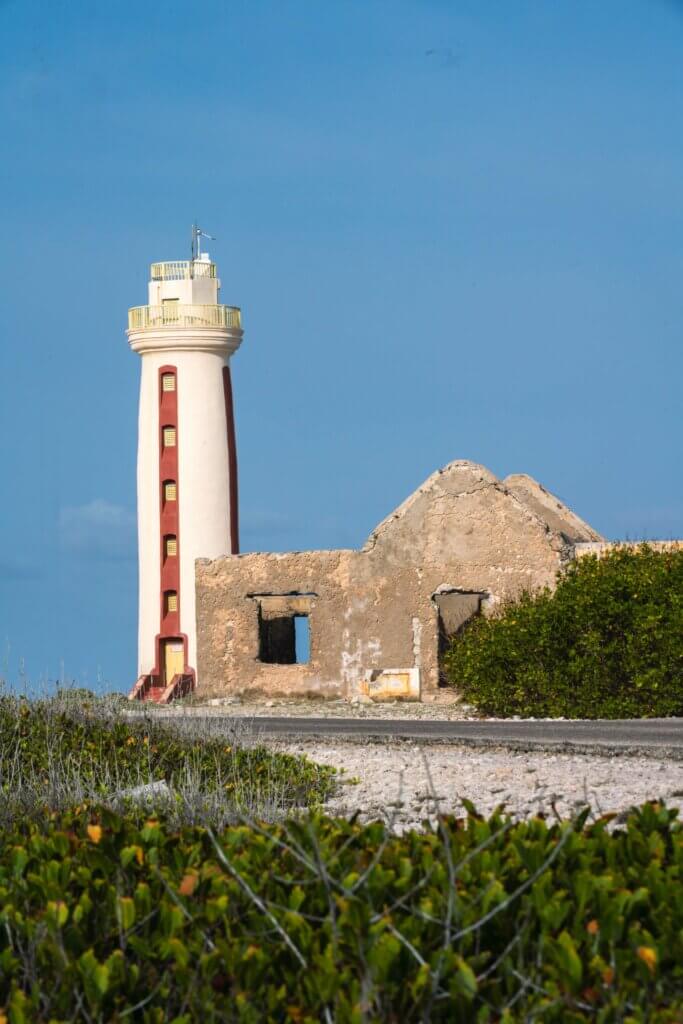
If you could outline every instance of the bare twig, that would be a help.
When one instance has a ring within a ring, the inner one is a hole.
[[[574,831],[573,823],[565,829],[564,834],[551,853],[533,874],[504,900],[477,921],[456,933],[452,938],[456,941],[464,936],[480,929],[490,920],[506,909],[528,889],[532,886],[537,879],[546,871],[558,856],[570,836]]]
[[[271,922],[287,946],[295,956],[302,967],[307,968],[307,962],[291,938],[262,900],[253,890],[246,881],[230,862],[217,840],[213,830],[209,827],[207,832],[220,862],[237,882],[254,904]]]

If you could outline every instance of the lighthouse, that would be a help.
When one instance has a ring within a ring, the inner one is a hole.
[[[195,560],[239,552],[237,463],[230,362],[243,337],[240,309],[219,303],[220,282],[215,263],[199,248],[203,232],[194,225],[190,260],[152,263],[148,288],[148,304],[129,309],[127,336],[131,349],[141,357],[137,473],[139,583],[138,679],[129,697],[164,702],[188,694],[196,685]]]

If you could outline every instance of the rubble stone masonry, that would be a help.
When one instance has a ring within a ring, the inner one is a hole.
[[[236,555],[196,562],[198,653],[198,693],[207,697],[248,694],[334,698],[366,693],[380,700],[383,692],[417,700],[439,686],[439,651],[447,636],[478,611],[485,614],[522,591],[553,585],[559,568],[574,555],[575,544],[600,544],[604,539],[532,478],[518,474],[501,481],[481,465],[457,460],[437,472],[375,529],[362,549]],[[310,636],[309,660],[296,663],[294,620],[306,619]]]

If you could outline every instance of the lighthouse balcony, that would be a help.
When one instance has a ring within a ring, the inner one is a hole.
[[[241,329],[241,313],[240,308],[216,304],[183,304],[173,301],[168,301],[160,305],[135,307],[130,309],[128,315],[128,329],[134,331],[167,327],[185,327]]]

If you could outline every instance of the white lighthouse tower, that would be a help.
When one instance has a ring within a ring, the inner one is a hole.
[[[196,683],[196,627],[194,562],[197,557],[215,558],[238,551],[238,504],[236,448],[229,360],[242,341],[240,309],[219,304],[219,282],[215,265],[200,249],[201,230],[194,226],[191,260],[152,263],[147,305],[129,309],[127,335],[131,349],[141,356],[137,479],[139,570],[138,680],[129,697],[167,702],[192,690]]]

